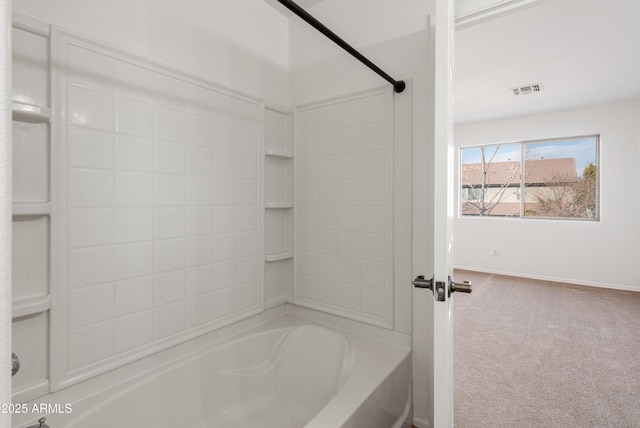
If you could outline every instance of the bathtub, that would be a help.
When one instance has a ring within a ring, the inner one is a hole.
[[[46,421],[51,428],[111,428],[115,427],[196,428],[257,427],[264,428],[331,428],[344,427],[389,428],[411,427],[407,422],[410,410],[410,350],[406,347],[395,345],[351,331],[325,326],[288,313],[269,322],[246,330],[223,342],[198,351],[106,389],[86,399],[73,403],[73,413],[56,422],[56,414]]]

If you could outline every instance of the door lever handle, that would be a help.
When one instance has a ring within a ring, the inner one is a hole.
[[[449,278],[449,298],[453,292],[471,293],[472,291],[472,284],[470,281],[456,282],[450,277]]]
[[[431,279],[427,279],[422,275],[416,277],[414,281],[412,281],[412,284],[417,288],[425,288],[429,289],[433,291],[433,278]]]
[[[18,354],[12,353],[11,356],[11,369],[12,377],[16,375],[18,372],[20,368],[20,361],[17,355]]]

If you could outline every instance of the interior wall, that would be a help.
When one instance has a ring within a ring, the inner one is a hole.
[[[473,145],[506,142],[600,134],[600,222],[585,221],[482,218],[459,217],[459,203],[456,207],[454,263],[459,268],[590,285],[640,291],[640,281],[635,271],[637,263],[637,243],[640,236],[639,197],[640,173],[637,167],[640,157],[640,100],[517,118],[459,125],[455,127],[455,143],[457,148]],[[493,249],[499,249],[499,256],[493,256]]]
[[[308,10],[311,14],[393,77],[399,80],[408,77],[419,77],[416,72],[424,60],[427,50],[423,33],[429,24],[428,15],[433,8],[431,1],[417,0],[402,2],[352,0],[348,1],[325,0]],[[298,106],[373,89],[386,84],[383,79],[299,18],[293,16],[290,20],[290,42],[291,96],[292,105]],[[422,90],[419,85],[415,90]]]
[[[394,95],[396,102],[410,98],[409,105],[413,116],[408,120],[403,116],[404,125],[409,127],[409,140],[427,145],[431,145],[430,82],[431,77],[430,66],[429,14],[436,10],[432,1],[397,2],[353,0],[347,1],[325,0],[308,11],[396,79],[411,79],[411,87],[408,94]],[[384,86],[386,82],[305,23],[294,17],[290,24],[291,99],[294,106],[301,106],[320,101],[342,97]],[[414,423],[419,424],[429,419],[427,403],[430,399],[428,388],[428,369],[431,359],[425,318],[429,311],[423,293],[416,297],[412,309],[411,262],[411,238],[395,229],[394,263],[403,262],[394,266],[394,329],[412,334]],[[394,164],[394,181],[405,183],[405,190],[411,189],[411,142],[409,142],[405,166],[401,167],[403,160]],[[406,225],[411,223],[410,199],[396,199],[393,206],[397,209],[409,208],[408,219],[396,210],[394,218]],[[400,123],[395,117],[396,125]]]
[[[13,3],[14,10],[47,23],[53,24],[118,47],[123,47],[132,52],[243,93],[285,106],[288,100],[288,20],[264,1],[246,0],[220,0],[205,2],[194,0],[187,0],[179,2],[167,0],[138,0],[134,1],[118,0],[104,2],[77,0],[20,0]]]

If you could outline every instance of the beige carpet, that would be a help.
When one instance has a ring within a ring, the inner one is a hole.
[[[640,292],[628,292],[462,271],[456,271],[456,281],[471,280],[475,288],[471,295],[457,294],[454,300],[455,355],[455,428],[484,427],[640,427]]]

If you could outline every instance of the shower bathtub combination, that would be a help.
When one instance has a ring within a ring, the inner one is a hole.
[[[244,92],[173,65],[181,62],[156,60],[110,43],[16,13],[13,20],[13,113],[14,125],[13,236],[14,240],[13,351],[23,364],[13,379],[13,400],[49,413],[13,414],[13,428],[135,428],[145,426],[163,428],[406,428],[412,426],[411,289],[398,272],[407,270],[405,247],[393,234],[408,235],[410,204],[394,204],[394,199],[407,200],[410,178],[401,172],[411,163],[409,134],[396,138],[397,95],[413,83],[395,80],[358,53],[347,50],[394,86],[372,86],[325,99],[313,99],[286,107],[259,91]],[[405,95],[400,104],[408,109],[412,99]],[[288,85],[288,72],[278,76]]]

